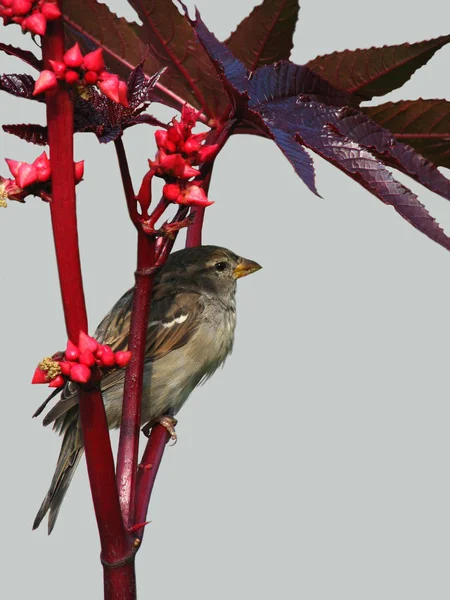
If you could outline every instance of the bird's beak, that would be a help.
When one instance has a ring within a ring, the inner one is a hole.
[[[235,279],[240,279],[238,278],[244,277],[262,268],[259,264],[254,261],[247,259],[243,258],[239,263],[234,270],[233,275]]]

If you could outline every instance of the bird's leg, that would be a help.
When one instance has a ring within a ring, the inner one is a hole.
[[[176,424],[177,425],[178,421],[173,417],[169,415],[165,415],[155,421],[151,421],[143,426],[142,431],[146,437],[149,437],[151,428],[158,423],[164,427],[165,427],[171,436],[171,438],[175,444],[177,441],[177,435],[175,429]]]

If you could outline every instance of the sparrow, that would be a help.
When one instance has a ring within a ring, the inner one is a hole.
[[[224,248],[215,246],[201,246],[173,252],[155,277],[146,337],[141,423],[147,433],[152,426],[161,421],[173,434],[174,418],[196,386],[210,378],[232,351],[236,321],[236,283],[238,279],[259,270],[261,266],[256,262],[243,258]],[[34,520],[33,529],[37,528],[48,512],[48,534],[53,530],[61,505],[77,466],[83,454],[83,443],[78,404],[78,385],[69,381],[63,389],[60,400],[46,415],[43,421],[44,426],[53,423],[53,428],[64,437],[55,472],[49,489]],[[95,338],[102,344],[110,345],[113,351],[127,350],[134,288],[123,295],[101,322],[95,333]],[[104,374],[100,383],[109,429],[120,428],[125,369],[121,368]]]

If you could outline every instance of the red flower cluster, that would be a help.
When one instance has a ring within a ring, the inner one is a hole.
[[[51,168],[49,160],[45,151],[32,163],[28,163],[6,158],[7,164],[14,179],[7,179],[0,177],[0,206],[6,206],[6,198],[17,200],[22,200],[26,196],[33,193],[38,196],[41,191],[48,193],[50,192],[50,187],[41,185],[50,181],[51,173]],[[84,170],[84,160],[74,163],[75,182],[78,183],[83,178]]]
[[[52,21],[60,17],[62,13],[54,2],[43,0],[0,0],[0,17],[3,17],[4,25],[15,23],[20,24],[23,30],[28,30],[33,33],[41,36],[45,34],[46,30],[47,21]]]
[[[208,132],[192,135],[192,130],[198,119],[199,113],[186,105],[182,109],[181,120],[173,119],[167,130],[157,130],[155,135],[158,151],[155,161],[148,162],[155,175],[165,178],[166,184],[163,189],[163,195],[167,201],[182,204],[194,206],[207,206],[213,204],[207,197],[199,180],[194,182],[189,180],[200,175],[200,171],[193,166],[199,165],[213,158],[218,149],[218,144],[204,145]]]
[[[125,351],[113,352],[110,346],[99,344],[95,339],[83,332],[80,332],[78,346],[73,344],[69,339],[65,352],[43,359],[36,369],[32,380],[33,384],[47,383],[51,387],[62,387],[68,380],[80,383],[86,383],[91,379],[93,367],[106,368],[116,367],[123,368],[127,365],[131,357],[131,352]]]
[[[128,108],[127,91],[127,86],[126,82],[119,79],[118,75],[106,71],[103,56],[103,50],[99,48],[87,54],[83,57],[78,43],[75,43],[64,55],[62,62],[49,60],[52,70],[45,70],[41,72],[39,77],[35,84],[33,95],[39,94],[57,88],[57,80],[64,80],[71,85],[80,82],[86,85],[97,85],[101,92],[113,101],[122,105]]]

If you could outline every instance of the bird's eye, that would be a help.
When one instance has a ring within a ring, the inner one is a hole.
[[[222,272],[227,269],[228,263],[224,261],[220,261],[222,262],[218,262],[214,265],[216,270]]]

